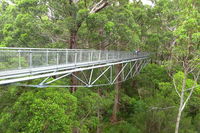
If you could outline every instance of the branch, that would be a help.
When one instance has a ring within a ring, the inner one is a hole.
[[[199,64],[200,66],[200,63],[198,63],[196,64],[191,66],[191,71],[190,69],[189,73],[194,71],[198,66]]]
[[[200,75],[200,71],[198,71],[198,73],[196,77],[195,76],[195,81],[193,86],[190,88],[188,89],[190,89],[190,93],[186,100],[185,101],[182,107],[181,106],[181,110],[182,112],[185,107],[193,92],[196,87],[198,87],[197,84],[196,84],[198,79]]]
[[[193,90],[191,89],[193,88],[189,88],[185,90],[183,91],[186,91]],[[195,86],[195,88],[200,87],[200,86]]]
[[[68,42],[70,40],[63,39],[56,36],[54,37],[53,35],[52,38],[58,41]]]
[[[173,77],[173,82],[176,92],[181,99],[181,96],[177,89],[177,87],[174,79]]]
[[[149,111],[156,110],[165,110],[177,107],[175,106],[169,106],[171,107],[166,107],[162,108],[158,107],[151,107]]]
[[[199,78],[200,74],[200,69],[197,74],[197,76],[194,75],[195,82],[197,82]]]
[[[105,0],[102,0],[95,5],[94,6],[90,11],[89,13],[91,13],[89,14],[95,13],[106,7],[108,4],[109,3]]]
[[[191,89],[191,90],[189,95],[183,104],[183,106],[181,108],[181,112],[182,112],[186,105],[192,94],[194,90],[195,86],[194,85]]]
[[[193,74],[194,80],[195,81],[194,86],[196,82],[197,83],[198,80],[200,75],[200,69],[195,76],[195,74]]]
[[[85,120],[92,112],[91,110],[82,118],[81,119],[80,123],[82,126],[82,124]]]

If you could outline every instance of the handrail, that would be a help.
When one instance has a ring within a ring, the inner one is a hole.
[[[72,64],[85,63],[100,62],[108,62],[124,60],[141,57],[149,56],[149,54],[145,52],[139,52],[139,53],[123,51],[104,50],[82,49],[65,49],[43,48],[24,48],[4,47],[0,47],[0,72],[11,70],[18,70],[35,68],[44,67],[64,65]]]

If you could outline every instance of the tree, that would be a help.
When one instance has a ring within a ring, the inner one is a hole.
[[[6,108],[1,112],[0,117],[0,128],[2,132],[31,132],[29,133],[36,132],[63,132],[70,133],[72,129],[72,125],[74,124],[73,118],[74,119],[77,108],[77,101],[76,97],[72,96],[69,92],[63,89],[57,90],[59,89],[53,89],[49,88],[51,89],[47,89],[29,90],[30,91],[24,93],[19,97],[11,108],[7,109]]]
[[[199,76],[200,72],[198,73],[197,77],[194,78],[194,81],[190,79],[187,79],[187,76],[183,74],[185,73],[180,72],[176,74],[175,74],[173,78],[173,82],[176,92],[178,95],[180,99],[180,101],[178,113],[177,117],[176,128],[175,133],[178,133],[179,125],[181,117],[181,115],[186,105],[190,99],[193,93],[197,88],[198,90],[197,80]]]
[[[45,11],[45,9],[43,5],[37,5],[37,1],[35,0],[30,1],[16,0],[14,6],[13,4],[9,5],[6,5],[2,4],[3,7],[4,5],[4,9],[1,14],[1,18],[2,24],[1,22],[2,27],[0,31],[0,34],[2,34],[2,38],[1,45],[4,45],[8,47],[12,47],[16,46],[21,47],[41,47],[43,43],[47,43],[49,42],[49,38],[41,35],[42,32],[40,27],[39,24],[41,24],[41,19],[40,19]]]
[[[77,39],[79,30],[82,25],[82,23],[86,20],[89,15],[94,13],[98,12],[107,6],[108,4],[107,0],[103,0],[92,2],[94,1],[76,0],[63,1],[57,0],[59,1],[51,0],[44,0],[47,4],[48,8],[51,12],[52,13],[51,18],[55,21],[63,23],[64,25],[68,25],[65,27],[68,29],[69,35],[69,43],[69,47],[70,49],[74,49],[78,48]],[[73,75],[71,78],[72,85],[76,85],[77,83],[77,81],[75,77]],[[71,90],[71,92],[75,92],[76,88],[77,87],[72,87]],[[77,74],[75,73],[74,73],[75,75]]]
[[[181,73],[174,75],[173,80],[174,86],[178,96],[179,96],[180,100],[179,109],[178,113],[177,118],[175,133],[178,133],[179,129],[179,127],[182,111],[183,111],[193,92],[198,85],[197,81],[198,82],[200,74],[200,54],[199,56],[200,51],[199,44],[197,40],[198,39],[200,38],[199,34],[200,28],[198,19],[200,14],[199,15],[198,8],[195,3],[196,2],[187,1],[189,5],[185,6],[185,4],[181,4],[181,11],[183,11],[178,14],[178,23],[175,32],[174,30],[174,34],[176,38],[176,42],[173,48],[172,55],[172,62],[178,66],[180,66],[180,70],[184,71],[181,75]],[[177,75],[179,75],[180,76],[178,82],[177,79]],[[188,81],[188,79],[193,79],[193,83],[192,81]],[[190,82],[190,85],[188,85],[188,82]]]

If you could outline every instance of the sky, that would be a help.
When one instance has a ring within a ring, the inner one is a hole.
[[[149,5],[153,5],[153,3],[149,0],[140,0],[144,3],[143,4]],[[132,1],[134,0],[129,0]]]
[[[5,0],[8,4],[13,5],[13,3],[9,0]],[[0,0],[0,4],[2,1],[4,0]]]
[[[153,3],[151,1],[147,0],[142,0],[143,4],[152,5]]]

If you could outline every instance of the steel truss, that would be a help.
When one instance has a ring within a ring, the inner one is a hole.
[[[133,72],[135,68],[132,68],[133,62],[137,62],[135,65],[137,66],[140,61],[138,60],[143,60],[149,58],[150,53],[142,52],[119,51],[96,50],[86,49],[56,49],[34,48],[12,48],[0,47],[0,85],[4,85],[19,82],[25,81],[42,78],[47,78],[39,84],[40,86],[49,85],[54,82],[58,80],[66,77],[71,76],[75,77],[79,82],[86,86],[92,86],[96,85],[98,81],[104,77],[105,79],[109,78],[109,84],[114,84],[118,77],[121,76],[125,79],[129,77]],[[121,70],[119,74],[115,74],[114,69],[114,65],[121,64],[123,69]],[[82,76],[73,74],[75,72],[81,73]],[[51,81],[51,77],[57,77]],[[97,77],[97,72],[102,72],[98,75]],[[111,72],[110,75],[107,73]],[[132,71],[127,71],[131,69]],[[131,72],[127,74],[126,72]]]
[[[102,65],[102,67],[97,67],[93,66],[89,69],[83,69],[75,72],[79,72],[75,76],[74,71],[70,71],[55,77],[54,79],[50,78],[53,76],[49,76],[42,81],[42,82],[37,85],[31,85],[17,84],[21,86],[36,87],[40,88],[49,87],[96,87],[110,85],[123,82],[127,80],[136,76],[142,69],[144,67],[149,63],[150,59],[148,58],[140,58],[142,59],[138,59],[126,61],[118,63],[111,63],[106,65]],[[51,84],[61,79],[66,78],[72,77],[72,76],[77,79],[78,83],[78,85],[53,85]],[[117,64],[121,64],[121,68],[119,72],[120,73],[115,73],[115,71],[114,70]],[[103,79],[104,83],[99,83],[99,81],[102,81]],[[120,77],[121,80],[120,81],[116,80]]]

